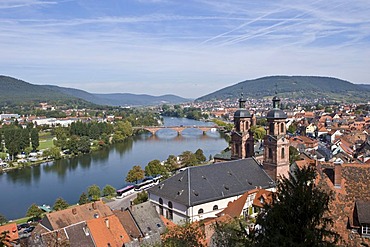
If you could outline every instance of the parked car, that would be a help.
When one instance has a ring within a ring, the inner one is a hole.
[[[22,223],[24,224],[21,224],[17,226],[18,230],[18,231],[24,228],[28,228],[31,226],[27,223]]]
[[[33,231],[35,227],[33,226],[31,226],[27,228],[22,232],[25,233],[29,233]]]

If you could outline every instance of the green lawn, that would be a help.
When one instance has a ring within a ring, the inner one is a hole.
[[[40,150],[52,147],[54,146],[53,141],[53,136],[49,133],[40,133],[39,141],[39,145],[38,149]]]

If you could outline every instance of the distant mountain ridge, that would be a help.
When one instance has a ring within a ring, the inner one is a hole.
[[[87,102],[98,105],[121,106],[142,106],[157,105],[165,103],[170,104],[177,104],[191,101],[190,100],[174,95],[153,96],[144,94],[140,95],[127,93],[97,94],[90,93],[83,90],[72,88],[68,88],[51,85],[36,85],[17,79],[7,76],[0,76],[0,103],[15,104],[13,103],[26,102],[47,101],[51,102],[62,101],[67,103],[76,101]]]
[[[353,102],[368,100],[370,96],[370,86],[366,85],[354,84],[347,81],[331,77],[309,76],[271,76],[250,80],[246,80],[225,88],[216,91],[196,99],[198,101],[217,100],[231,98],[239,98],[243,91],[244,97],[253,98],[260,98],[274,95],[276,91],[280,97],[297,98],[326,98],[331,100]]]

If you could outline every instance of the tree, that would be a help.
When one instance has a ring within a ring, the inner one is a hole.
[[[106,185],[103,189],[103,195],[105,196],[112,197],[116,195],[116,190],[113,186],[109,185]]]
[[[89,202],[88,197],[84,191],[80,196],[78,204],[81,205],[85,204]]]
[[[31,145],[33,150],[37,150],[37,149],[39,146],[39,133],[37,128],[33,128],[31,131],[30,135],[31,141]]]
[[[26,215],[28,217],[36,218],[40,218],[40,216],[41,216],[43,212],[35,203],[31,205],[28,209]]]
[[[199,160],[197,161],[201,163],[206,161],[206,158],[202,149],[197,149],[195,153],[196,159]]]
[[[297,125],[295,122],[293,123],[289,126],[287,131],[292,134],[295,134],[297,130]]]
[[[137,184],[137,181],[144,178],[144,171],[140,166],[136,165],[137,166],[133,166],[131,170],[130,169],[126,177],[126,181],[131,183],[136,182]]]
[[[78,140],[77,147],[78,151],[82,153],[89,153],[91,149],[91,145],[90,140],[88,136],[83,136]]]
[[[91,186],[88,189],[88,196],[94,201],[96,201],[100,199],[101,194],[101,190],[99,186],[95,184]]]
[[[7,218],[3,215],[1,213],[0,215],[0,226],[8,222]]]
[[[251,246],[252,244],[252,238],[250,238],[249,230],[247,223],[244,219],[240,218],[235,218],[225,222],[216,222],[214,226],[214,234],[212,237],[212,246],[236,246],[234,247]]]
[[[186,223],[183,225],[177,225],[169,228],[167,232],[162,235],[162,243],[164,247],[178,247],[187,246],[198,247],[202,247],[207,246],[203,243],[205,243],[205,234],[201,227],[199,222],[192,223]]]
[[[69,206],[68,202],[64,200],[65,199],[58,197],[60,198],[57,198],[54,204],[53,208],[56,212],[57,211],[63,210],[68,208]]]
[[[160,161],[156,159],[149,162],[147,166],[145,168],[145,175],[148,176],[152,176],[161,175],[165,176],[167,173],[168,172],[165,166],[162,165]]]
[[[172,155],[169,155],[166,161],[165,162],[165,166],[167,170],[167,171],[171,171],[171,172],[177,169],[179,165],[177,162],[177,160],[176,156]]]
[[[278,246],[334,246],[339,240],[339,235],[330,229],[334,221],[325,215],[329,210],[329,203],[332,197],[320,188],[314,184],[314,180],[316,176],[315,168],[309,166],[298,170],[289,178],[284,177],[279,180],[277,186],[277,192],[273,197],[271,204],[264,204],[264,212],[259,215],[256,222],[261,228],[257,232],[256,243],[261,246],[271,246],[271,242]]]
[[[253,134],[254,139],[258,140],[262,140],[265,136],[266,135],[266,131],[263,126],[259,126],[255,125],[257,126],[251,126],[251,130]]]
[[[300,156],[299,152],[295,147],[291,146],[289,146],[289,154],[290,164],[291,164],[295,161],[300,160]]]
[[[137,193],[137,197],[133,200],[133,204],[136,205],[140,204],[141,203],[146,202],[148,199],[148,193],[146,191],[142,191],[142,192]]]
[[[182,167],[186,167],[193,166],[197,165],[199,163],[195,154],[190,151],[185,151],[179,156],[180,158],[180,163]]]

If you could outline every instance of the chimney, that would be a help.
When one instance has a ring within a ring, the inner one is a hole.
[[[342,167],[340,163],[335,163],[334,166],[334,184],[335,188],[341,188],[342,172]]]
[[[77,209],[76,208],[72,208],[72,214],[75,215],[77,214]]]
[[[94,201],[92,204],[92,207],[95,211],[96,209],[96,205]]]
[[[109,219],[107,217],[105,220],[106,227],[109,229],[110,227],[109,223]]]

